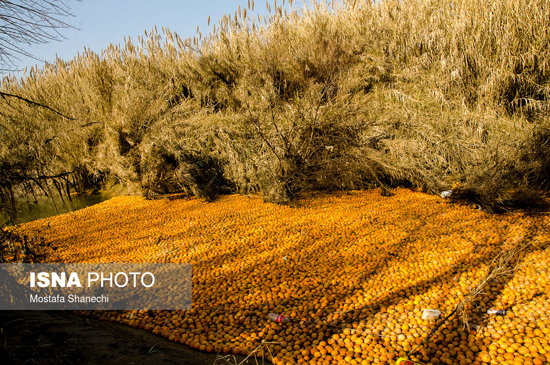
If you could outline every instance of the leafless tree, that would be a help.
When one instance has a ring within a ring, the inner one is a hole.
[[[24,48],[34,44],[41,44],[64,39],[60,30],[74,27],[62,19],[73,16],[65,0],[0,0],[0,74],[2,73],[16,70],[16,61],[19,61],[21,56],[40,60]],[[24,166],[18,166],[10,161],[0,161],[0,212],[4,212],[9,221],[13,223],[16,216],[14,188],[22,187],[27,193],[37,186],[43,189],[50,183],[57,187],[61,186],[58,180],[70,175],[73,171],[63,172],[57,175],[37,174],[34,170],[37,162],[28,160]],[[20,100],[33,107],[45,108],[69,119],[73,119],[47,105],[26,98],[22,96],[0,90],[0,104],[5,103],[9,104],[11,100]],[[5,237],[0,236],[0,247]],[[0,133],[3,133],[4,127],[0,125]],[[2,255],[0,251],[0,260]]]
[[[75,27],[61,19],[74,16],[63,0],[18,0],[14,1],[0,0],[0,73],[14,71],[15,61],[20,60],[19,55],[39,60],[28,51],[23,48],[24,45],[41,44],[60,40],[64,38],[58,30]],[[0,99],[5,101],[9,98],[19,99],[33,106],[46,108],[66,117],[64,114],[47,106],[17,95],[10,94],[0,91]]]
[[[74,27],[62,19],[73,16],[69,8],[63,0],[17,0],[13,1],[5,0],[0,0],[0,72],[14,71],[15,61],[20,60],[20,55],[39,60],[23,47],[34,44],[41,44],[53,41],[58,41],[64,38],[59,30]]]

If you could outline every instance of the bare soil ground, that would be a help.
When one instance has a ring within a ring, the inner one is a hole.
[[[65,311],[0,311],[0,361],[1,365],[16,364],[114,364],[118,365],[165,364],[200,365],[227,364],[226,360],[216,362],[217,355],[199,352],[183,345],[172,342],[146,331],[118,324],[90,319]]]

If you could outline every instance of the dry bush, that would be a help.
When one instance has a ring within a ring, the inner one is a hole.
[[[183,40],[172,31],[155,29],[136,40],[109,47],[100,54],[87,51],[68,62],[60,60],[43,70],[32,70],[24,79],[4,78],[1,89],[54,107],[75,120],[13,100],[0,112],[1,146],[0,157],[5,175],[12,173],[18,164],[26,164],[27,175],[39,165],[52,175],[82,170],[76,181],[104,175],[160,192],[180,189],[208,198],[227,191],[262,192],[266,201],[286,203],[302,191],[415,185],[435,194],[458,183],[473,200],[491,209],[536,201],[548,186],[548,150],[549,82],[550,6],[546,0],[487,1],[482,7],[475,1],[414,0],[410,1],[387,0],[373,3],[369,1],[314,2],[307,7],[275,7],[267,18],[257,19],[250,6],[222,19],[212,34]],[[2,190],[2,201],[10,194]]]

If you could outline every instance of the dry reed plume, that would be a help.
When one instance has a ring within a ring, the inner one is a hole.
[[[214,33],[183,40],[169,29],[153,30],[122,45],[112,45],[99,54],[87,50],[70,61],[61,60],[40,70],[32,69],[21,79],[4,77],[0,89],[50,106],[75,120],[15,99],[5,101],[0,116],[0,198],[7,208],[19,197],[95,188],[107,179],[116,179],[155,194],[183,191],[209,199],[228,192],[260,192],[266,201],[285,203],[303,191],[402,186],[417,186],[435,194],[459,182],[461,189],[455,197],[471,199],[489,211],[536,202],[548,187],[549,145],[549,82],[550,6],[546,0],[513,0],[480,2],[469,0],[358,1],[318,2],[298,10],[294,5],[275,6],[268,17],[255,16],[253,2],[217,23]]]

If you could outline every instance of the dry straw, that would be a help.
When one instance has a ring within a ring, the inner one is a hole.
[[[158,194],[183,191],[210,199],[227,192],[260,192],[266,201],[285,203],[304,191],[414,185],[435,194],[460,181],[462,196],[494,211],[519,203],[532,204],[548,186],[549,104],[549,3],[545,0],[514,0],[478,2],[471,0],[354,1],[312,2],[300,9],[293,2],[272,6],[269,16],[256,15],[253,2],[222,18],[211,33],[184,39],[167,29],[154,29],[121,45],[111,45],[99,54],[87,50],[71,60],[60,60],[41,69],[32,69],[22,78],[4,77],[1,90],[47,105],[76,121],[16,99],[5,100],[0,116],[0,199],[10,208],[18,197],[94,188],[109,180],[121,181]]]

